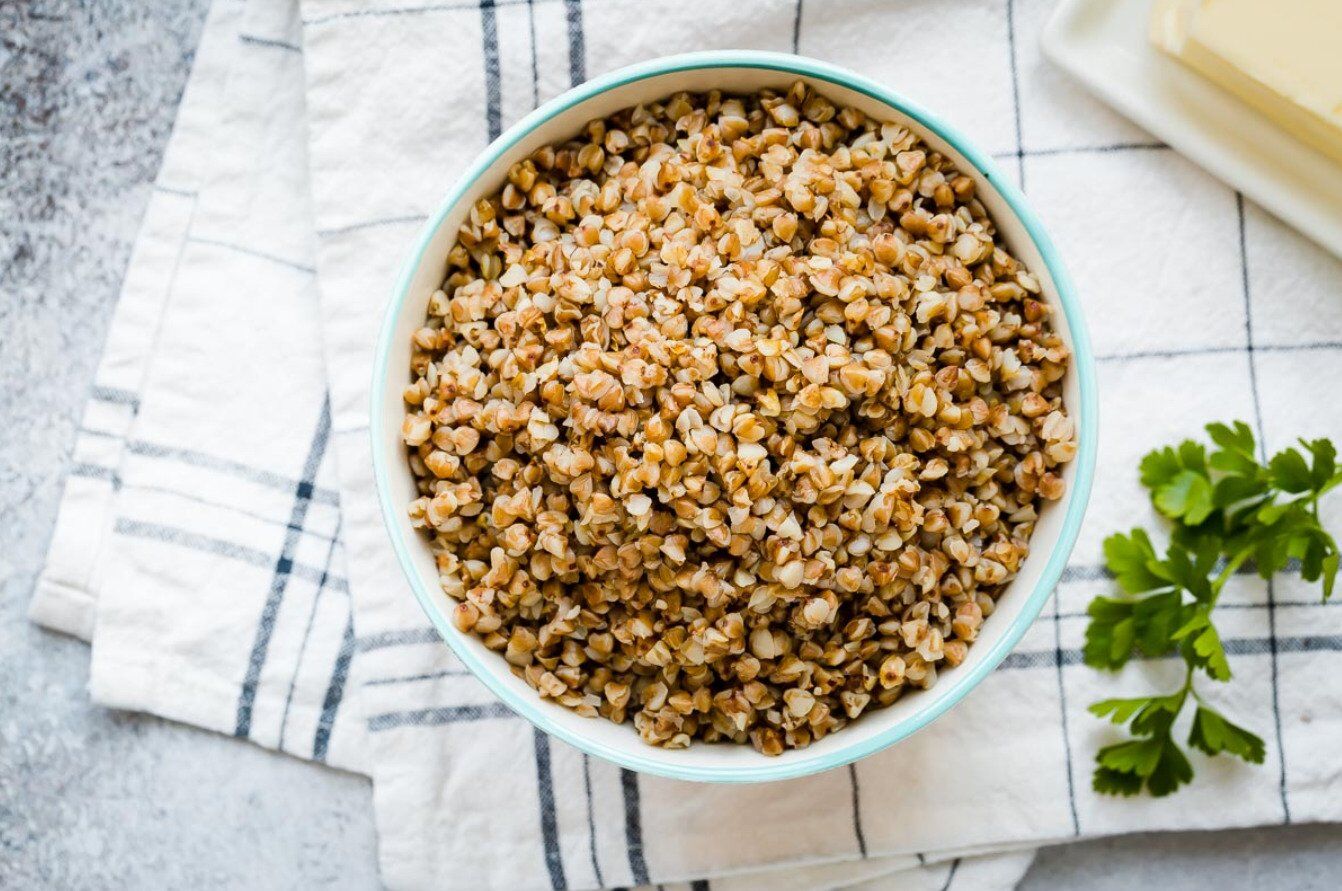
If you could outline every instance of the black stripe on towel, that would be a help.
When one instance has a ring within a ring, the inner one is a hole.
[[[1244,198],[1242,193],[1236,192],[1236,201],[1240,266],[1245,317],[1245,337],[1248,370],[1260,459],[1267,462],[1266,437],[1260,401],[1256,363],[1252,300],[1246,240],[1246,228]],[[1266,584],[1268,629],[1270,648],[1270,663],[1271,701],[1279,764],[1279,792],[1283,813],[1283,822],[1289,825],[1292,821],[1286,782],[1287,774],[1279,702],[1278,650],[1276,632],[1276,595],[1273,579],[1269,578]]]
[[[396,685],[428,680],[435,680],[450,677],[470,677],[470,672],[464,669],[447,669],[439,671],[375,679],[363,682],[363,687]]]
[[[208,553],[256,566],[268,566],[273,564],[274,558],[268,553],[231,542],[205,536],[174,527],[118,518],[114,526],[114,534],[168,543],[204,553]],[[324,572],[313,566],[296,562],[292,565],[290,575],[317,584],[323,584]],[[326,577],[324,584],[332,590],[348,591],[347,579],[339,577]]]
[[[339,538],[341,523],[338,521],[328,546],[321,578],[317,584],[294,665],[281,719],[278,748],[283,750],[289,716],[298,677],[302,667],[317,613],[330,573],[330,569]]]
[[[541,828],[544,846],[544,856],[552,887],[556,891],[564,891],[567,887],[561,854],[555,808],[554,787],[549,737],[538,728],[533,728]]]
[[[531,66],[532,84],[532,108],[539,106],[539,70],[534,0],[527,0],[527,8]]]
[[[583,753],[583,765],[584,785],[587,802],[587,808],[589,839],[589,850],[595,879],[597,887],[606,887],[600,867],[597,848],[594,807],[591,778],[590,755]]]
[[[269,593],[260,617],[243,684],[239,695],[234,736],[247,737],[251,730],[252,714],[260,678],[266,659],[270,642],[294,563],[294,554],[312,498],[316,476],[329,439],[331,420],[329,398],[324,398],[319,418],[303,468],[302,477],[295,489],[290,519],[280,555],[276,561]]]
[[[281,40],[263,37],[256,35],[244,34],[239,36],[239,40],[244,43],[260,46],[272,48],[282,49],[294,52],[301,52],[302,48],[297,44]]]
[[[621,768],[621,781],[625,810],[625,826],[627,855],[634,884],[640,886],[650,884],[644,853],[642,831],[640,796],[638,775],[632,771]]]
[[[861,800],[860,785],[855,765],[850,763],[848,767],[850,780],[852,804],[852,817],[855,835],[861,857],[865,859],[868,855],[868,851],[862,824],[861,813]]]
[[[1055,641],[1055,650],[1056,680],[1059,698],[1060,724],[1066,772],[1069,810],[1075,837],[1080,835],[1079,816],[1076,800],[1073,757],[1070,739],[1064,670],[1064,655],[1061,636],[1061,622],[1058,596],[1053,597],[1053,626]]]
[[[86,462],[76,462],[70,466],[69,475],[91,479],[99,479],[109,482],[114,490],[121,489],[122,482],[116,471],[110,468]]]
[[[244,245],[211,238],[189,235],[185,240],[194,244],[205,245],[223,249],[265,260],[307,274],[315,274],[316,271],[314,267],[274,254]]]
[[[127,451],[141,457],[170,460],[236,477],[263,487],[286,490],[294,489],[300,482],[286,476],[239,462],[194,450],[136,440],[127,442]],[[314,486],[309,497],[312,501],[334,505],[339,502],[334,490]]]
[[[131,408],[133,412],[138,412],[140,401],[138,395],[130,391],[122,389],[95,385],[90,391],[90,399],[98,401],[113,404],[125,405]]]
[[[1014,8],[1014,0],[1006,0],[1006,11],[1009,67],[1012,92],[1014,126],[1016,149],[1015,153],[1018,171],[1018,185],[1023,192],[1025,189],[1025,176],[1021,106],[1020,99],[1020,81],[1016,47],[1016,34]]]
[[[959,866],[961,862],[960,858],[956,858],[951,862],[945,881],[940,891],[949,891],[955,878]]]
[[[440,641],[441,637],[433,627],[423,627],[380,632],[359,638],[357,645],[358,650],[362,652],[396,646],[404,645],[434,643]]]
[[[564,0],[569,52],[570,84],[575,87],[586,80],[586,58],[584,24],[582,0]]]
[[[481,26],[486,98],[486,121],[489,141],[493,140],[501,134],[501,82],[499,44],[496,5],[495,0],[480,0]]]
[[[375,716],[368,721],[368,727],[371,732],[379,732],[406,726],[438,726],[457,723],[465,723],[483,720],[514,717],[514,713],[500,702],[494,702],[481,705],[467,705],[388,713]]]
[[[313,746],[313,759],[319,762],[326,761],[330,737],[335,718],[342,700],[347,681],[354,648],[352,614],[345,627],[340,649],[334,664],[331,678],[324,699],[320,718],[315,732]]]

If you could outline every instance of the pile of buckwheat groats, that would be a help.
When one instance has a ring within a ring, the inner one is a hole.
[[[632,722],[645,742],[677,748],[698,740],[747,742],[770,756],[818,739],[958,665],[1026,553],[1041,501],[1062,497],[1061,467],[1076,454],[1074,427],[1060,399],[1069,353],[1052,327],[1035,278],[1003,248],[970,180],[908,130],[835,105],[799,82],[788,91],[741,96],[683,93],[591,123],[571,142],[542,148],[510,169],[502,190],[472,207],[415,341],[403,434],[421,495],[408,510],[430,541],[458,629],[477,635],[542,695],[585,715]]]

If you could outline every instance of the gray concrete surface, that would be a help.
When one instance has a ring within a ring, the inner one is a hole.
[[[1130,835],[1041,850],[1017,891],[1054,891],[1058,889],[1096,891],[1130,891],[1134,889],[1244,891],[1334,891],[1342,886],[1342,826],[1312,825],[1234,831]],[[1179,807],[1178,799],[1170,799],[1169,806]]]
[[[25,622],[24,611],[50,534],[74,431],[152,178],[168,134],[207,0],[99,0],[83,3],[0,0],[0,888],[363,888],[376,886],[375,847],[366,782],[217,736],[149,718],[111,713],[90,705],[85,690],[87,651],[83,644],[39,631]],[[1024,889],[1247,888],[1342,888],[1342,827],[1317,827],[1124,837],[1044,850],[1023,883]]]

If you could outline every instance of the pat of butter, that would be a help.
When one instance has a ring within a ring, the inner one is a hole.
[[[1157,46],[1268,117],[1292,135],[1342,164],[1342,0],[1155,0],[1150,25],[1150,38]]]

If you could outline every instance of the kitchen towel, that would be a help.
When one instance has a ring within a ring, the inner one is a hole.
[[[1223,600],[1237,679],[1217,693],[1228,712],[1262,731],[1270,750],[1264,767],[1197,758],[1198,783],[1174,801],[1104,799],[1089,792],[1090,755],[1112,732],[1083,711],[1089,701],[1173,678],[1177,665],[1156,659],[1110,679],[1079,663],[1086,601],[1104,588],[1099,541],[1151,514],[1133,473],[1140,453],[1217,418],[1244,417],[1276,448],[1298,435],[1338,435],[1342,409],[1318,392],[1342,367],[1342,267],[1200,171],[1087,98],[1039,61],[1034,39],[1050,6],[1043,0],[940,2],[553,0],[435,3],[217,0],[134,257],[80,435],[48,565],[32,607],[38,622],[93,638],[92,691],[99,703],[157,713],[373,776],[383,876],[394,887],[575,888],[709,880],[713,887],[925,887],[1010,885],[1029,855],[972,856],[1090,835],[1158,828],[1200,828],[1340,818],[1338,758],[1342,613],[1296,579],[1237,578]],[[492,136],[532,107],[591,75],[657,54],[719,46],[795,50],[857,69],[937,110],[997,157],[1044,217],[1079,283],[1101,363],[1102,464],[1087,525],[1057,597],[1001,668],[947,716],[889,752],[808,780],[743,788],[698,786],[631,774],[552,741],[500,709],[439,644],[393,565],[373,500],[365,423],[372,340],[395,271],[416,231],[456,175]]]

